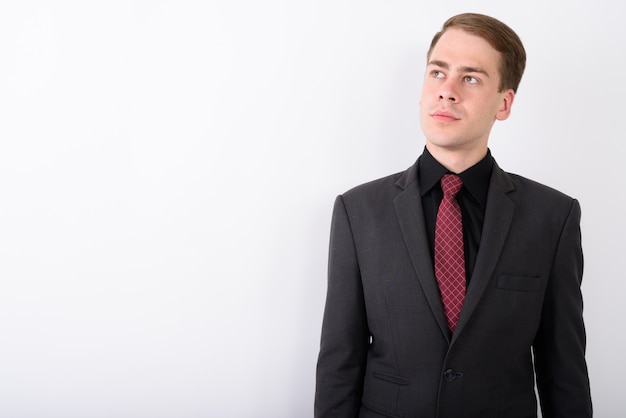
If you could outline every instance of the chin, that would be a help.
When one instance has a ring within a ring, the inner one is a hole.
[[[446,148],[447,147],[452,147],[456,146],[461,145],[463,141],[456,136],[452,136],[439,133],[427,132],[423,132],[426,138],[426,142],[431,144],[435,146]]]
[[[429,143],[433,146],[442,149],[452,150],[461,148],[461,143],[457,141],[426,141]]]

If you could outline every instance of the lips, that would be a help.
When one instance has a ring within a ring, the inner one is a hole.
[[[444,122],[449,122],[458,120],[461,119],[451,112],[444,110],[437,110],[431,113],[431,117],[436,120]]]

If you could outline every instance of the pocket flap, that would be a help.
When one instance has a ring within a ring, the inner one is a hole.
[[[408,379],[400,376],[392,375],[387,373],[375,371],[374,370],[373,375],[374,377],[379,379],[400,385],[408,385],[409,383]]]

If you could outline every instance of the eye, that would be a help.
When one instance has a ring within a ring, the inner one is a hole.
[[[431,73],[432,77],[435,78],[442,78],[444,77],[444,73],[438,70],[433,70]]]
[[[478,79],[474,77],[470,76],[465,76],[464,79],[465,82],[469,84],[476,84],[478,83]]]

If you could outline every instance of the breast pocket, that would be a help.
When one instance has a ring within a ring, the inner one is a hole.
[[[498,278],[496,284],[496,288],[506,290],[511,290],[523,292],[536,292],[540,290],[542,282],[541,277],[526,276],[502,274]]]

